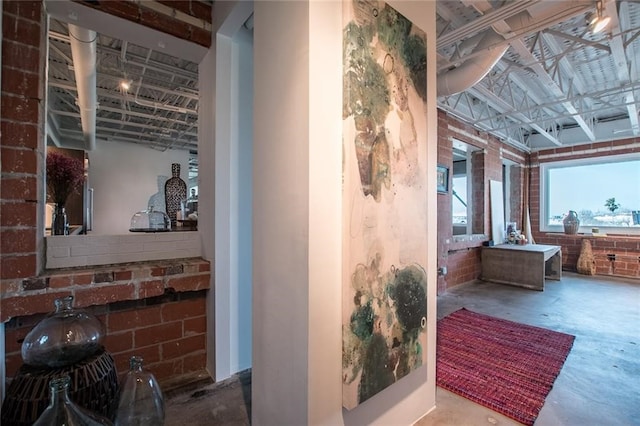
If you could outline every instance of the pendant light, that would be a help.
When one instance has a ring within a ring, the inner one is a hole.
[[[604,15],[604,7],[603,0],[596,0],[596,12],[591,14],[588,19],[589,23],[589,27],[593,35],[599,33],[605,29],[611,21],[611,17],[607,15]]]

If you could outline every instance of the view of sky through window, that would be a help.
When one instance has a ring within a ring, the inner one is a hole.
[[[548,169],[547,180],[547,209],[548,225],[554,225],[561,224],[562,218],[570,209],[578,212],[582,225],[617,226],[633,226],[638,224],[634,223],[632,211],[640,211],[640,159],[632,159],[623,161],[593,164],[568,164],[560,166],[553,166]],[[607,200],[614,198],[619,207],[612,212],[606,206]]]

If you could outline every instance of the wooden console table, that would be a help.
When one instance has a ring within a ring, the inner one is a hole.
[[[515,245],[504,244],[496,246],[483,247],[481,252],[482,280],[523,287],[543,291],[544,289],[545,278],[560,280],[562,273],[562,255],[561,246],[536,244]]]

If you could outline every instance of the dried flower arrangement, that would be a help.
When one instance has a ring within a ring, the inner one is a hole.
[[[78,190],[84,182],[84,166],[81,160],[64,155],[54,151],[47,152],[46,165],[46,175],[47,191],[49,200],[60,205],[64,205],[70,194]]]

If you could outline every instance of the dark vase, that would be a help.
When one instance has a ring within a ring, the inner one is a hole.
[[[53,212],[52,216],[51,235],[68,235],[69,231],[69,226],[67,216],[65,209],[64,204],[60,203],[56,203]]]
[[[165,184],[165,196],[166,212],[170,219],[173,228],[175,226],[178,219],[177,214],[181,209],[181,204],[187,200],[187,186],[184,180],[180,178],[180,163],[173,163],[171,167],[172,169],[172,176]]]

